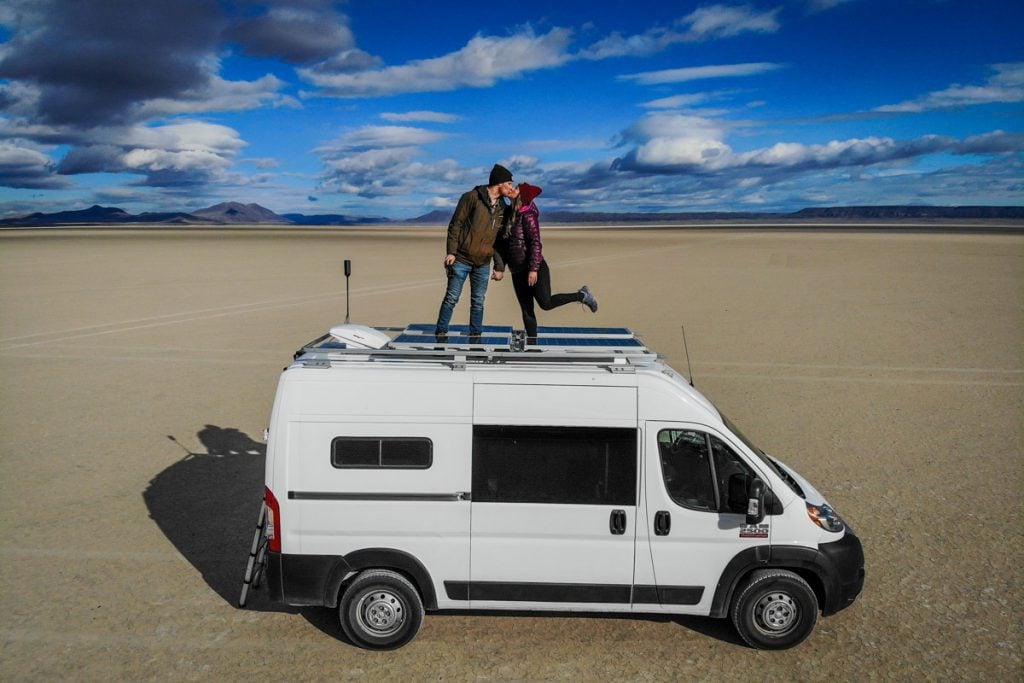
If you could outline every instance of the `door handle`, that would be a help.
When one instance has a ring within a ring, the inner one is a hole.
[[[658,511],[655,516],[654,523],[654,531],[656,536],[665,536],[669,534],[671,527],[671,514],[667,511]]]
[[[625,510],[618,509],[611,512],[609,523],[609,528],[612,535],[621,535],[625,534],[627,521]]]

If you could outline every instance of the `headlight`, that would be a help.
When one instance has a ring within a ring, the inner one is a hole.
[[[826,531],[835,532],[843,531],[845,527],[844,523],[837,513],[832,508],[826,504],[818,506],[807,503],[806,505],[808,514],[811,520],[820,527]]]

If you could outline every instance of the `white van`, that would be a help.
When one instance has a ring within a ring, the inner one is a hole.
[[[392,649],[411,641],[422,625],[424,610],[501,610],[730,616],[742,638],[756,648],[779,649],[794,646],[810,635],[819,612],[828,616],[851,604],[864,586],[864,559],[860,540],[808,481],[749,442],[704,396],[625,328],[540,328],[536,342],[526,346],[521,332],[490,325],[479,338],[461,336],[457,325],[444,340],[433,337],[433,325],[411,325],[402,329],[342,325],[300,349],[280,379],[269,429],[266,465],[267,553],[266,577],[272,599],[289,604],[337,607],[342,627],[354,644],[371,649]]]

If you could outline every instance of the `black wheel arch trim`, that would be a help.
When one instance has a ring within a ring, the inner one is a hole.
[[[822,552],[817,548],[783,545],[769,546],[765,545],[746,549],[732,558],[723,571],[715,590],[709,616],[722,618],[726,617],[735,592],[743,579],[753,570],[767,568],[790,569],[807,578],[808,573],[814,580],[810,582],[817,595],[823,615],[827,616],[841,609],[846,604],[840,604],[841,586],[841,576],[828,554]]]
[[[369,548],[359,550],[340,557],[329,573],[325,584],[324,605],[330,607],[337,607],[340,597],[341,585],[350,574],[366,569],[388,569],[398,571],[408,576],[420,593],[425,609],[437,609],[437,599],[432,579],[423,564],[411,554],[400,550],[385,548]]]

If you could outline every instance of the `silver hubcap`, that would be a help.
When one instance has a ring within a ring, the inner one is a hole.
[[[398,596],[387,591],[378,590],[367,594],[359,602],[356,613],[359,623],[364,629],[377,635],[384,636],[392,634],[401,628],[405,620],[405,613],[404,604]]]
[[[795,627],[799,614],[798,605],[787,593],[773,592],[765,595],[756,604],[754,610],[754,624],[763,634],[774,636],[783,635]]]

